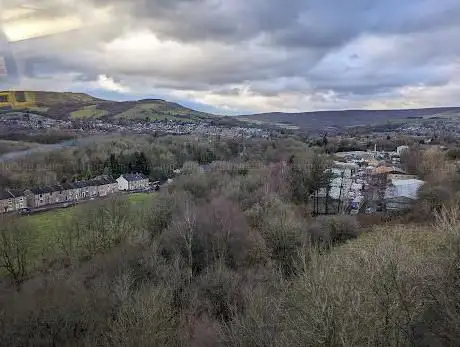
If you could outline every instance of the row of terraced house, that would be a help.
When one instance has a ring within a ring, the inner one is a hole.
[[[0,192],[0,213],[19,211],[26,208],[34,209],[50,205],[76,202],[93,198],[104,197],[122,191],[131,191],[144,190],[150,187],[149,179],[141,174],[125,174],[116,179],[106,176],[100,176],[90,180],[64,183],[57,185],[33,188],[24,190],[6,189]]]

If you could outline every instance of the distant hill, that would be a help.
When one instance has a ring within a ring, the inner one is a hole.
[[[28,109],[55,119],[109,118],[122,119],[162,120],[166,119],[177,120],[194,120],[205,119],[218,116],[207,113],[196,111],[185,107],[179,104],[159,99],[149,99],[134,101],[125,101],[121,102],[99,99],[84,93],[56,92],[34,91],[16,91],[17,94],[23,94],[27,95],[28,101],[33,103],[34,107],[28,107]],[[0,91],[0,95],[3,93],[9,93]]]
[[[288,124],[293,126],[297,126],[303,129],[316,130],[339,127],[380,124],[391,121],[415,119],[419,118],[440,117],[455,114],[460,114],[460,107],[445,107],[441,108],[409,109],[381,110],[354,110],[332,111],[324,111],[293,113],[287,113],[277,112],[237,116],[237,119],[252,122],[261,122],[275,124]]]
[[[84,103],[102,103],[106,100],[99,99],[84,93],[60,92],[31,91],[28,92],[28,94],[33,94],[36,103],[40,106],[50,107],[57,104],[61,104]]]

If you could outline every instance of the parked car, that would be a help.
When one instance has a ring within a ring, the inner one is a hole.
[[[155,191],[159,191],[160,187],[160,181],[156,181],[152,183],[152,187],[153,187]]]
[[[22,215],[29,215],[31,213],[31,209],[29,208],[24,208],[20,210],[19,209],[19,213]]]

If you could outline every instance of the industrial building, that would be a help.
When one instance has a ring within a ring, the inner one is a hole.
[[[385,193],[384,201],[386,210],[389,211],[404,210],[410,208],[415,201],[417,200],[418,196],[418,190],[422,187],[425,182],[417,179],[392,179],[389,183]]]

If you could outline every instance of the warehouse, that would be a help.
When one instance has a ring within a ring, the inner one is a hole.
[[[394,179],[390,181],[390,182],[386,190],[384,199],[386,208],[386,210],[391,211],[395,211],[404,210],[410,208],[415,201],[417,200],[418,196],[418,191],[425,182],[417,179]]]

